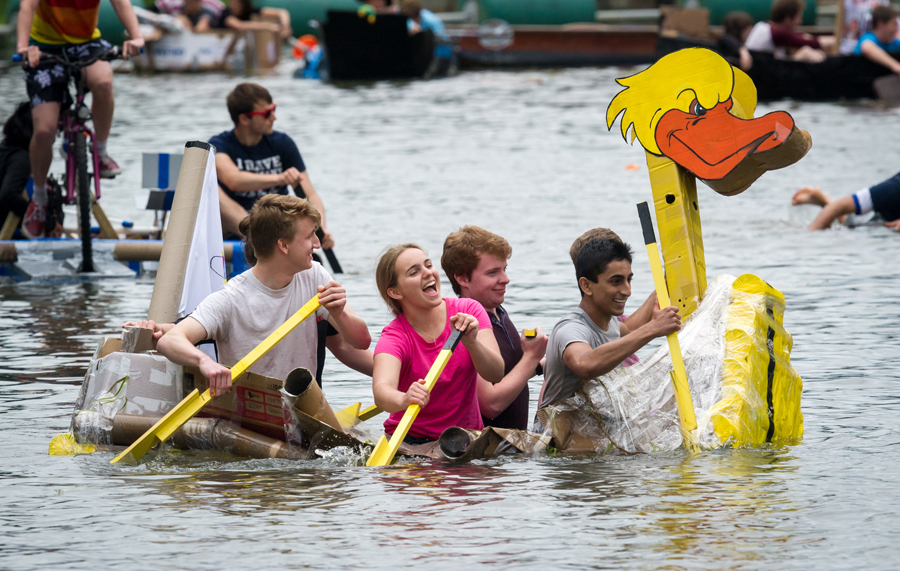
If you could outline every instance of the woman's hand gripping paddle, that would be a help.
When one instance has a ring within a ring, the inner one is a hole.
[[[382,435],[367,462],[366,466],[386,466],[390,464],[421,409],[419,405],[413,404],[409,406],[389,441],[386,436]],[[454,328],[433,365],[426,376],[424,386],[430,393],[461,338],[462,332]]]
[[[212,399],[209,388],[202,394],[196,389],[161,419],[149,430],[118,456],[110,462],[115,463],[127,458],[134,461],[138,460],[156,444],[167,440],[182,426],[199,412]],[[316,295],[247,355],[231,368],[232,382],[244,374],[249,368],[320,307],[318,295]]]
[[[672,333],[666,336],[673,366],[671,375],[677,402],[681,426],[683,431],[688,434],[697,428],[695,413],[677,333]],[[658,248],[647,202],[640,202],[637,206],[658,300],[659,308],[670,307],[670,301],[666,285]]]

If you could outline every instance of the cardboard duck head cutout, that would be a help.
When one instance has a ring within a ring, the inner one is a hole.
[[[667,55],[647,69],[632,76],[616,80],[625,88],[612,99],[607,110],[607,124],[610,129],[618,116],[622,114],[621,133],[628,142],[627,131],[632,130],[631,143],[636,138],[648,153],[669,158],[692,173],[721,194],[730,196],[742,192],[767,171],[785,167],[798,161],[808,152],[812,143],[810,135],[795,126],[793,118],[784,111],[773,112],[758,118],[753,117],[757,101],[756,89],[749,76],[709,49],[690,48]]]

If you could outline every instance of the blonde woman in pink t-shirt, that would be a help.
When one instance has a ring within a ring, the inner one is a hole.
[[[380,294],[397,317],[384,328],[375,349],[373,383],[374,402],[385,411],[392,413],[384,425],[386,434],[392,435],[407,408],[413,403],[423,407],[404,441],[410,444],[419,444],[436,440],[444,429],[454,426],[470,429],[483,429],[477,397],[477,375],[495,384],[503,378],[503,363],[487,313],[476,300],[441,297],[439,272],[426,253],[416,244],[404,244],[390,249],[380,258],[376,272],[376,281]],[[453,329],[462,331],[461,345],[457,347],[430,394],[424,387],[424,379]]]

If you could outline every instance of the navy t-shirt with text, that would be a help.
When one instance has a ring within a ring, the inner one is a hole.
[[[305,171],[305,165],[296,144],[288,135],[276,131],[269,135],[264,135],[257,145],[250,147],[241,145],[232,129],[212,137],[208,142],[216,148],[217,153],[225,153],[230,157],[239,170],[259,174],[279,174],[294,166],[300,173]],[[289,193],[285,186],[276,186],[249,192],[232,192],[220,179],[219,184],[228,196],[237,202],[248,211],[263,195],[275,193],[285,195]]]

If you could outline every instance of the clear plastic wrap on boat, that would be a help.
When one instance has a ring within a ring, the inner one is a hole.
[[[174,364],[163,357],[154,354],[114,352],[99,358],[99,348],[87,371],[75,409],[72,428],[77,441],[103,445],[112,444],[111,434],[116,414],[137,415],[161,417],[182,400],[182,367]],[[87,413],[96,413],[87,415],[82,420],[78,417]],[[102,348],[109,340],[104,339]]]
[[[679,337],[699,428],[690,436],[700,447],[708,449],[726,445],[745,446],[777,441],[792,441],[802,437],[802,415],[798,406],[802,381],[790,364],[791,337],[783,328],[784,297],[757,276],[745,275],[738,278],[723,275],[710,285],[701,304],[685,323]],[[663,346],[648,358],[629,368],[620,368],[584,384],[573,397],[540,411],[538,417],[543,426],[551,433],[558,448],[570,452],[624,453],[628,454],[672,450],[682,445],[683,440],[670,373],[672,366],[667,345]]]

